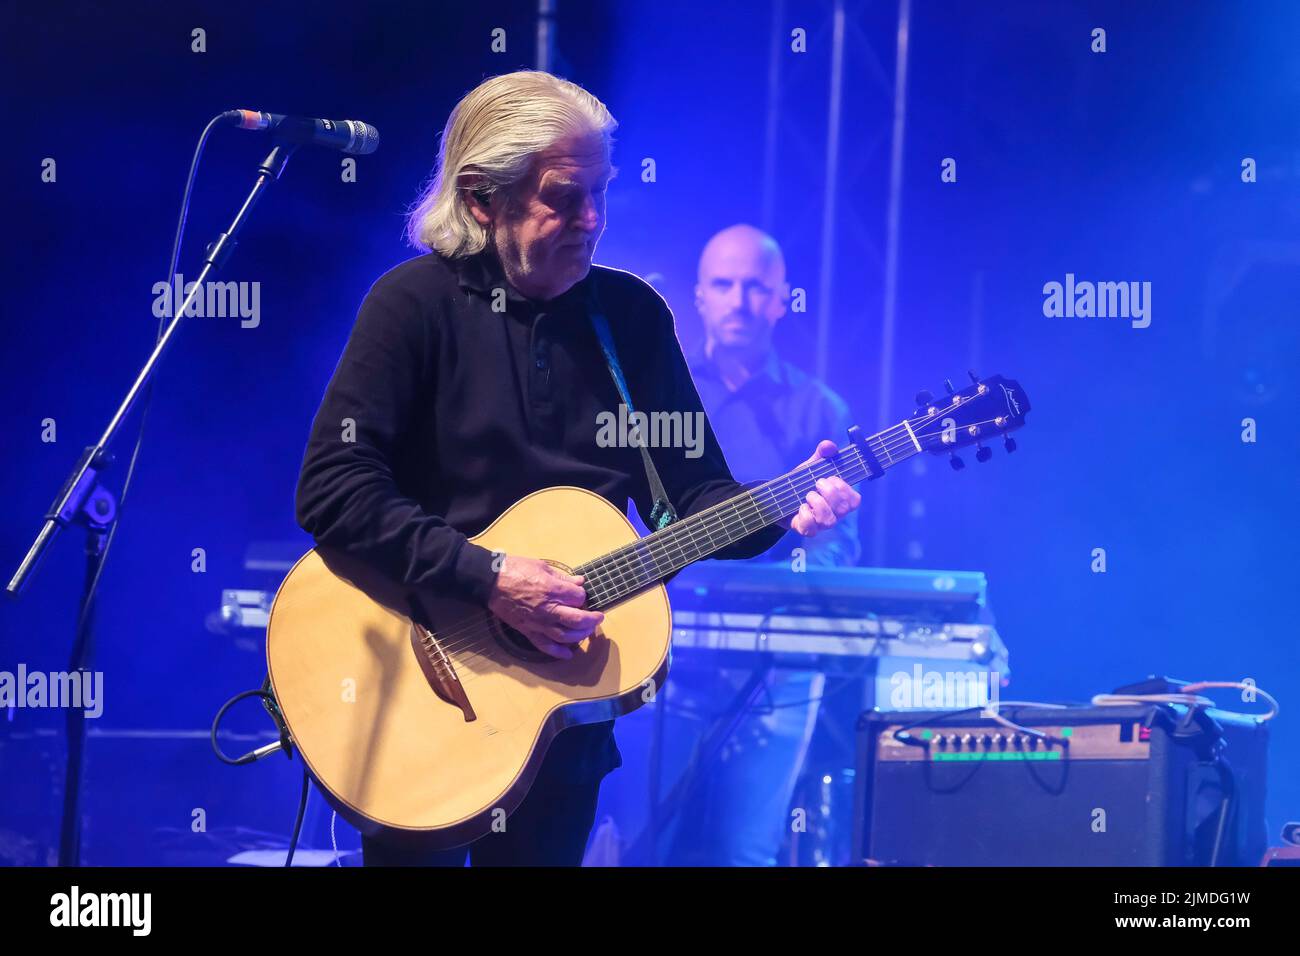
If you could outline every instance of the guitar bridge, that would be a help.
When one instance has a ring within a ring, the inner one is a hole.
[[[411,641],[422,670],[431,688],[438,697],[461,710],[466,722],[475,721],[477,717],[450,658],[443,649],[435,634],[419,622],[412,620]]]

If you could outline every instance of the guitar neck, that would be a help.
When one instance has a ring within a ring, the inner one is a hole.
[[[796,469],[731,498],[574,569],[575,574],[584,575],[589,609],[605,609],[730,545],[795,514],[819,479],[836,476],[853,485],[917,454],[922,448],[908,422],[904,422],[838,449],[835,455]]]

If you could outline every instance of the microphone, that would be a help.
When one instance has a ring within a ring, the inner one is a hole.
[[[341,150],[346,153],[364,155],[377,150],[379,135],[377,129],[363,122],[352,120],[336,121],[292,116],[245,110],[229,110],[222,114],[224,120],[242,129],[253,130],[269,130],[273,137],[289,143],[319,145]]]

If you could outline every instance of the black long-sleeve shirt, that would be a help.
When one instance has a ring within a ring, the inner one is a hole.
[[[528,300],[509,285],[493,252],[455,260],[432,253],[402,263],[379,279],[363,301],[354,328],[314,420],[297,489],[296,518],[318,543],[340,549],[403,585],[448,589],[485,604],[494,581],[491,552],[468,541],[521,496],[552,485],[573,485],[594,491],[622,509],[630,497],[647,524],[653,502],[637,448],[598,442],[600,413],[618,411],[620,400],[588,316],[588,285],[595,280],[635,409],[704,415],[665,301],[646,283],[630,273],[598,266],[566,293],[549,301]],[[704,417],[704,440],[698,456],[683,447],[650,449],[672,505],[685,517],[741,492]],[[555,741],[541,776],[558,783],[597,778],[620,764],[609,722],[566,731]],[[760,554],[781,538],[783,530],[775,526],[717,552],[716,558],[745,558]]]

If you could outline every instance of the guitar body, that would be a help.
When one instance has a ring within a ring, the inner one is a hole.
[[[606,720],[632,711],[651,698],[667,678],[672,624],[666,591],[660,583],[608,608],[602,626],[565,661],[546,657],[480,606],[447,598],[423,597],[417,610],[403,593],[349,560],[320,547],[300,558],[278,591],[268,622],[267,657],[273,691],[296,748],[333,808],[368,836],[400,836],[435,849],[459,846],[482,836],[521,803],[554,736],[570,725]],[[535,492],[516,503],[472,541],[490,551],[542,558],[566,570],[638,540],[636,531],[621,512],[600,496],[579,488],[557,487]]]
[[[570,725],[603,721],[630,712],[654,697],[668,675],[672,622],[663,578],[795,513],[820,478],[835,476],[850,484],[878,478],[885,470],[925,451],[951,457],[955,449],[1003,437],[1008,453],[1016,447],[1007,435],[1022,426],[1030,404],[1019,383],[995,375],[937,401],[923,392],[916,414],[869,437],[850,427],[850,445],[684,518],[641,539],[621,511],[594,493],[573,487],[548,488],[524,497],[471,541],[493,552],[542,558],[567,571],[583,566],[589,604],[606,613],[602,626],[565,661],[545,655],[483,608],[444,596],[413,595],[329,548],[311,550],[292,568],[273,602],[267,633],[268,667],[273,693],[293,742],[331,805],[367,836],[396,836],[437,849],[464,845],[491,831],[522,802],[555,735]],[[976,461],[987,461],[992,450],[982,445]]]

